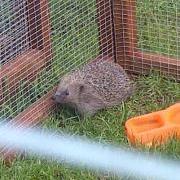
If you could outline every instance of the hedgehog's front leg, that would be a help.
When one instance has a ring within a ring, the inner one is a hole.
[[[88,104],[81,103],[83,104],[78,104],[77,109],[77,110],[79,113],[82,119],[89,117],[91,117],[95,115],[97,111],[97,108],[94,108],[92,107]]]

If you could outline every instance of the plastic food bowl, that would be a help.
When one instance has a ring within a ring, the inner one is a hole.
[[[155,112],[140,116],[132,118],[126,121],[125,125],[126,131],[127,136],[130,142],[134,144],[139,143],[150,146],[153,145],[161,144],[165,142],[170,138],[174,136],[177,138],[180,138],[180,103],[176,103],[176,104],[171,106],[167,109]]]

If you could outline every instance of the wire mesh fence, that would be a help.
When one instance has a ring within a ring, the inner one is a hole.
[[[179,34],[180,30],[179,23],[180,13],[179,15],[180,8],[179,1],[169,1],[165,0],[161,1],[149,1],[145,2],[141,0],[137,0],[137,11],[136,15],[137,19],[138,39],[138,48],[145,52],[156,53],[170,57],[173,57],[178,59],[180,58],[179,43],[180,43],[179,38]]]
[[[0,61],[1,65],[8,62],[10,60],[15,57],[23,51],[28,48],[28,44],[27,37],[28,33],[27,24],[27,16],[25,8],[25,1],[21,0],[15,1],[8,0],[6,1],[1,1],[0,6],[0,37],[1,45],[0,54],[1,56]]]
[[[115,1],[114,9],[115,13],[115,25],[116,47],[117,61],[123,65],[125,69],[129,70],[130,72],[141,73],[147,73],[151,69],[157,69],[169,75],[173,75],[178,79],[180,78],[179,65],[180,67],[179,54],[179,27],[180,29],[179,20],[179,1],[167,1],[169,0],[154,1],[128,0],[130,1],[123,0],[121,1]]]
[[[24,41],[27,48],[21,48],[21,56],[10,49],[8,53],[14,56],[10,56],[11,64],[8,64],[8,59],[2,60],[8,57],[7,55],[1,57],[1,61],[4,61],[5,65],[1,67],[2,76],[1,81],[1,101],[0,116],[6,118],[15,116],[46,93],[48,91],[57,83],[63,74],[89,61],[94,59],[103,52],[105,54],[111,54],[112,57],[113,46],[111,38],[112,34],[111,5],[110,1],[90,1],[79,1],[40,0],[30,1],[22,0],[20,1],[5,1],[6,6],[1,6],[2,12],[8,8],[16,6],[17,10],[11,15],[6,15],[6,19],[1,22],[7,25],[7,21],[12,24],[11,19],[16,22],[15,30],[13,25],[4,27],[5,30],[0,34],[5,35],[9,32],[16,35],[13,41],[14,44],[10,44],[11,47],[17,49]],[[21,28],[17,27],[20,23]]]
[[[167,74],[172,75],[180,79],[179,35],[180,29],[180,5],[179,1],[167,0],[156,1],[128,0],[90,0],[92,1],[84,0],[17,0],[4,0],[0,2],[0,70],[0,117],[5,118],[13,118],[18,115],[23,119],[29,118],[33,123],[36,116],[41,118],[52,104],[46,96],[41,102],[40,98],[55,87],[62,75],[73,69],[98,58],[108,58],[122,65],[125,70],[134,73],[145,73],[152,68],[156,68]],[[26,113],[20,113],[31,106],[32,108]],[[28,122],[19,122],[20,127]],[[33,106],[30,105],[37,103]]]

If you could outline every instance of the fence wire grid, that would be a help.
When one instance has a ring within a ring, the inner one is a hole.
[[[121,64],[127,70],[135,72],[142,72],[155,66],[160,66],[160,70],[165,69],[168,73],[173,72],[178,78],[179,74],[180,50],[179,51],[180,14],[180,2],[171,0],[152,1],[132,0],[113,1],[109,0],[65,0],[16,0],[2,0],[0,3],[0,39],[1,43],[0,56],[0,118],[13,118],[36,101],[55,86],[58,82],[61,76],[72,69],[77,67],[90,61],[102,54],[108,55]],[[164,65],[164,58],[166,62]],[[153,59],[157,59],[157,62]]]
[[[107,21],[106,18],[98,9],[104,9],[105,4],[94,0],[90,1],[79,0],[73,1],[47,0],[34,0],[36,1],[20,0],[16,1],[10,0],[5,0],[0,3],[1,24],[0,35],[4,42],[8,41],[8,45],[3,43],[1,47],[1,56],[0,60],[2,73],[0,94],[1,100],[0,113],[0,117],[5,118],[13,118],[51,89],[60,79],[63,74],[97,57],[100,53],[99,31],[106,33],[105,27],[99,27],[99,18],[103,21]],[[112,29],[111,19],[108,19],[108,28]],[[108,47],[105,51],[110,51]],[[47,31],[49,27],[51,31]],[[104,38],[102,41],[106,43]],[[106,38],[107,34],[103,36]],[[9,65],[11,68],[7,69]],[[34,76],[32,78],[28,76]]]

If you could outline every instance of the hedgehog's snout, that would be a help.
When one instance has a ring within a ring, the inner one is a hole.
[[[66,98],[69,94],[67,90],[60,92],[57,91],[52,98],[55,102],[59,103],[63,103],[64,102]]]

